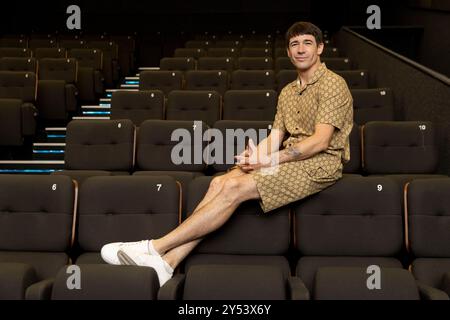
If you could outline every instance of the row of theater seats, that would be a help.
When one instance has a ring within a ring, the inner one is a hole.
[[[236,69],[247,70],[274,70],[276,74],[281,70],[295,70],[295,67],[292,63],[289,57],[280,57],[275,60],[269,57],[243,57],[235,58],[227,56],[219,57],[201,57],[197,59],[191,56],[187,56],[183,57],[168,57],[160,59],[160,70],[176,70],[183,71],[199,69],[200,70],[224,70],[231,72]],[[347,58],[321,58],[321,61],[326,63],[327,67],[334,70],[350,70],[353,66],[352,61]]]
[[[449,248],[450,178],[418,180],[409,183],[403,192],[392,181],[384,177],[345,177],[321,192],[264,215],[257,201],[248,201],[239,206],[229,221],[221,229],[206,237],[177,270],[173,278],[161,287],[153,268],[105,265],[99,252],[103,244],[120,241],[132,241],[160,237],[174,228],[191,214],[203,197],[211,181],[211,177],[200,177],[190,183],[187,193],[180,193],[180,185],[170,176],[91,177],[78,188],[72,180],[63,176],[33,176],[1,175],[0,180],[0,299],[234,299],[278,299],[315,300],[338,299],[450,299],[450,253]],[[372,268],[378,268],[379,286],[375,289],[367,284]],[[75,269],[68,264],[77,264],[82,288],[72,287]],[[180,214],[180,197],[187,198],[187,217]],[[295,255],[286,254],[291,250],[295,251]]]
[[[128,175],[156,175],[163,174],[172,176],[181,183],[184,191],[191,180],[199,176],[219,174],[234,166],[234,155],[241,153],[249,137],[257,143],[268,135],[268,129],[271,125],[271,121],[243,121],[223,120],[215,122],[213,128],[220,132],[223,141],[217,140],[217,135],[210,130],[207,124],[201,122],[169,120],[148,120],[143,122],[136,132],[135,127],[130,120],[76,120],[69,123],[66,134],[65,159],[64,170],[52,173],[59,175],[68,175],[82,184],[86,178],[93,176]],[[351,160],[344,165],[344,174],[384,175],[395,182],[400,190],[411,180],[423,178],[447,177],[435,174],[438,163],[438,153],[433,126],[428,122],[369,122],[362,128],[355,125],[350,137]],[[183,153],[178,149],[184,147]]]
[[[270,90],[227,90],[222,97],[215,91],[193,90],[188,81],[186,90],[174,90],[170,91],[166,100],[163,92],[159,90],[127,91],[117,91],[112,93],[111,102],[111,119],[130,119],[137,127],[144,121],[149,119],[186,120],[201,120],[212,126],[217,120],[273,121],[276,112],[278,97],[277,92]],[[356,124],[362,125],[370,121],[394,121],[393,110],[393,95],[391,90],[386,88],[376,89],[351,89],[354,111],[354,120]]]
[[[230,73],[225,70],[192,70],[184,72],[180,71],[176,71],[158,70],[159,71],[141,71],[139,75],[139,90],[162,90],[167,96],[171,90],[179,90],[183,89],[194,90],[215,90],[222,94],[229,89],[234,90],[276,90],[279,92],[288,84],[296,80],[299,74],[294,70],[281,70],[277,74],[272,70],[236,70]],[[368,71],[364,70],[344,70],[335,72],[344,78],[351,89],[366,89],[370,86],[368,82],[369,76]]]
[[[107,85],[113,85],[113,81],[117,81],[115,78],[118,72],[123,76],[129,75],[135,67],[135,50],[136,46],[135,39],[130,36],[98,36],[94,35],[80,39],[73,36],[56,38],[51,36],[41,37],[43,36],[30,36],[30,39],[24,38],[0,38],[0,48],[17,48],[28,49],[34,52],[39,48],[63,48],[67,49],[94,48],[100,50],[104,53],[105,65],[105,76]]]
[[[103,91],[103,85],[111,87],[119,78],[117,68],[111,67],[111,63],[104,59],[104,54],[102,50],[98,49],[72,49],[68,51],[62,48],[39,48],[35,50],[35,57],[30,57],[31,53],[28,49],[10,48],[0,48],[0,70],[5,71],[25,71],[37,73],[39,80],[63,80],[70,84],[76,84],[79,89],[79,99],[84,102],[94,102]],[[112,68],[117,70],[114,72],[114,80],[108,80]],[[45,74],[41,75],[41,69]]]
[[[203,57],[231,57],[235,58],[244,57],[263,57],[272,58],[287,57],[287,51],[285,46],[276,48],[273,50],[272,48],[254,47],[227,47],[218,47],[206,49],[198,47],[194,48],[178,48],[174,50],[173,57],[192,57],[196,59]],[[325,47],[321,55],[323,58],[335,58],[339,57],[339,49],[331,47]]]

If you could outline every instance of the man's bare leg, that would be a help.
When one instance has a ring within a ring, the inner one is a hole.
[[[198,240],[222,226],[231,216],[239,204],[247,200],[260,198],[258,191],[256,187],[256,183],[250,175],[242,175],[225,180],[221,191],[211,200],[199,209],[179,226],[162,238],[153,240],[153,245],[158,252],[166,252],[174,248],[181,247],[179,250],[169,255],[169,253],[164,256],[165,261],[175,268],[199,242]]]
[[[223,175],[214,178],[211,182],[207,192],[201,202],[197,206],[193,213],[189,216],[191,217],[204,207],[208,203],[218,195],[222,190],[225,181],[233,177],[241,176],[247,174],[238,168]],[[172,266],[177,265],[203,240],[200,238],[184,244],[180,246],[174,248],[167,252],[163,256],[164,260]]]

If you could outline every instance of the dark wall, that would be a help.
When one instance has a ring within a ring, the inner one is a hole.
[[[429,75],[409,64],[347,32],[341,30],[338,37],[339,49],[344,51],[352,59],[358,62],[360,68],[368,69],[371,76],[370,81],[371,87],[388,87],[393,89],[395,100],[395,120],[402,121],[432,121],[436,128],[436,135],[439,146],[439,173],[450,175],[450,90],[449,85]]]
[[[407,3],[398,9],[396,15],[398,24],[423,25],[423,33],[422,40],[419,45],[419,49],[418,62],[447,76],[450,77],[450,46],[450,38],[448,35],[450,28],[450,5],[447,11],[435,9],[429,9],[412,6]]]

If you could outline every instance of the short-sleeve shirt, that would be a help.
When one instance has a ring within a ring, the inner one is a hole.
[[[350,151],[349,136],[353,126],[353,102],[351,94],[345,81],[342,77],[327,69],[323,62],[314,73],[312,78],[304,88],[300,88],[300,81],[296,80],[284,87],[279,97],[276,116],[272,128],[284,131],[287,138],[283,143],[283,147],[288,147],[313,135],[315,131],[315,125],[320,123],[333,125],[335,129],[328,147],[325,151],[319,153],[310,158],[301,161],[306,170],[312,170],[321,167],[331,173],[342,163],[342,166],[350,160]]]

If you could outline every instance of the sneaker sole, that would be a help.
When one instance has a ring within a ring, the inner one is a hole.
[[[117,254],[117,256],[119,260],[122,265],[128,265],[137,266],[136,262],[132,259],[124,252],[120,250],[119,250]]]

